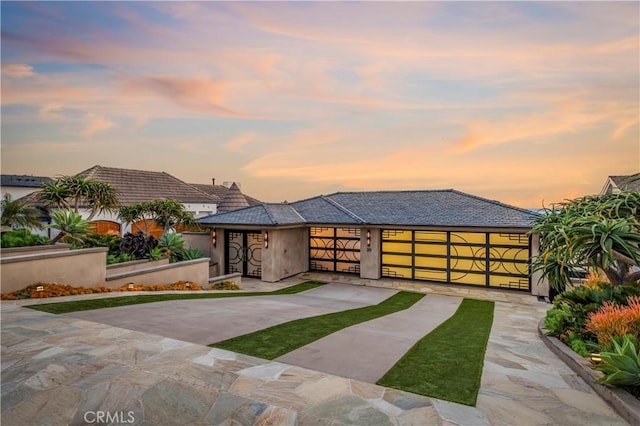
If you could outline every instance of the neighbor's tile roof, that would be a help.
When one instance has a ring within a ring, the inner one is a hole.
[[[453,190],[432,190],[426,191],[341,192],[325,196],[320,196],[288,204],[262,204],[267,209],[274,209],[276,205],[285,210],[289,208],[299,216],[298,218],[292,214],[283,215],[276,220],[257,207],[252,207],[231,212],[208,216],[199,220],[202,224],[269,225],[282,225],[303,223],[310,224],[378,225],[399,226],[429,226],[510,227],[529,228],[538,215],[527,210]]]
[[[624,175],[608,176],[613,182],[620,190],[633,191],[640,191],[640,172],[632,175]]]
[[[204,192],[165,172],[148,171],[107,167],[96,165],[78,174],[94,180],[112,185],[119,192],[119,201],[121,205],[128,205],[158,199],[173,199],[185,203],[203,203],[210,204],[220,202],[220,199]]]
[[[26,187],[31,188],[39,188],[45,183],[52,181],[50,177],[37,176],[23,175],[0,175],[0,186]]]
[[[230,188],[222,185],[204,184],[198,184],[190,183],[188,184],[212,196],[217,197],[221,200],[225,197],[228,192],[229,192]],[[242,195],[244,196],[250,206],[257,205],[263,203],[259,200],[254,198],[243,193]]]

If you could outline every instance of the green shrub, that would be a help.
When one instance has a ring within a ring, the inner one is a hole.
[[[587,347],[587,343],[578,337],[574,334],[570,334],[568,338],[569,340],[571,349],[578,354],[583,357],[589,357],[590,353]]]
[[[121,253],[118,255],[110,255],[112,254],[107,255],[107,264],[114,264],[126,262],[131,261],[138,260],[136,257],[130,254],[126,253]]]
[[[599,311],[605,302],[612,302],[623,306],[628,304],[627,299],[640,293],[640,285],[636,284],[614,286],[605,282],[598,282],[593,286],[578,286],[564,292],[557,296],[553,302],[554,307],[547,312],[544,323],[549,335],[557,336],[566,343],[570,345],[568,336],[572,333],[585,342],[595,342],[595,336],[585,328],[590,314]]]
[[[189,260],[201,258],[205,257],[203,253],[199,250],[195,248],[188,248],[183,251],[182,256],[182,260]]]
[[[640,347],[635,336],[629,335],[625,335],[622,339],[613,338],[613,348],[612,352],[602,352],[600,355],[602,359],[603,363],[595,367],[606,374],[599,382],[611,386],[627,386],[636,388],[636,393],[640,384]]]
[[[89,233],[84,239],[82,243],[74,243],[73,246],[75,248],[83,248],[104,247],[108,247],[108,254],[111,255],[117,256],[121,253],[120,249],[120,245],[122,238],[116,235],[108,234]]]
[[[147,256],[148,259],[153,260],[160,260],[163,256],[163,250],[158,247],[156,247],[152,249]]]
[[[3,248],[22,247],[42,245],[45,245],[49,243],[49,239],[45,237],[33,234],[27,229],[17,229],[9,232],[2,233],[0,237],[0,246]]]

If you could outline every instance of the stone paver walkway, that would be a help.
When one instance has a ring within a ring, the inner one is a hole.
[[[22,308],[11,302],[0,304],[1,326],[2,425],[61,424],[86,424],[97,411],[127,416],[131,410],[135,424],[160,425],[189,424],[330,425],[353,424],[376,425],[583,425],[587,424],[622,425],[627,424],[579,378],[544,346],[536,331],[537,324],[549,306],[523,294],[420,284],[411,286],[406,282],[388,287],[484,299],[496,300],[494,323],[489,341],[477,406],[471,407],[407,393],[278,362],[270,362],[200,345],[63,316],[57,316]]]
[[[81,319],[102,323],[138,331],[157,334],[190,342],[206,345],[293,320],[377,304],[395,294],[397,291],[379,288],[375,289],[337,284],[328,284],[297,294],[285,295],[208,299],[178,300],[75,312],[66,315]]]
[[[435,295],[428,295],[408,309],[350,327],[344,329],[309,344],[278,358],[277,361],[313,369],[375,384],[416,342],[454,314],[463,298]]]

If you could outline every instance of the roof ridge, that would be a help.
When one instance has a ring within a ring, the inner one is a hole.
[[[264,203],[259,205],[263,208],[263,209],[272,223],[275,225],[279,224],[278,223],[273,217],[267,208]]]
[[[164,171],[160,172],[158,172],[173,179],[191,188],[197,192],[203,195],[207,198],[213,201],[218,201],[209,194],[195,187],[179,178],[176,177]]]
[[[285,205],[289,206],[289,207],[304,223],[308,223],[308,221],[294,208],[291,204],[287,203],[283,203],[283,205]]]
[[[341,210],[345,213],[358,221],[362,224],[366,223],[366,221],[357,215],[346,208],[336,201],[331,199],[326,196],[322,195],[321,198],[322,198],[329,202]]]
[[[518,207],[503,203],[499,201],[486,198],[463,192],[458,190],[452,189],[451,191],[460,195],[491,203],[498,206],[507,208],[526,213],[533,216],[539,216],[541,215],[530,210]]]

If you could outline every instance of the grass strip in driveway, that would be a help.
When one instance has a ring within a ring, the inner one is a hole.
[[[485,352],[493,321],[494,302],[464,299],[454,315],[416,343],[377,383],[380,385],[458,403],[474,406],[480,385]]]
[[[214,343],[209,346],[228,350],[266,359],[274,359],[328,335],[347,327],[351,326],[409,308],[426,295],[418,293],[400,292],[375,305],[295,320],[250,333]]]
[[[200,299],[209,299],[233,297],[260,296],[294,294],[309,290],[326,284],[322,282],[312,281],[308,281],[296,285],[269,292],[233,292],[231,291],[223,293],[203,293],[195,291],[182,293],[139,295],[132,296],[112,297],[53,303],[33,305],[28,305],[23,307],[55,314],[60,314],[72,312],[105,308],[173,300]]]

